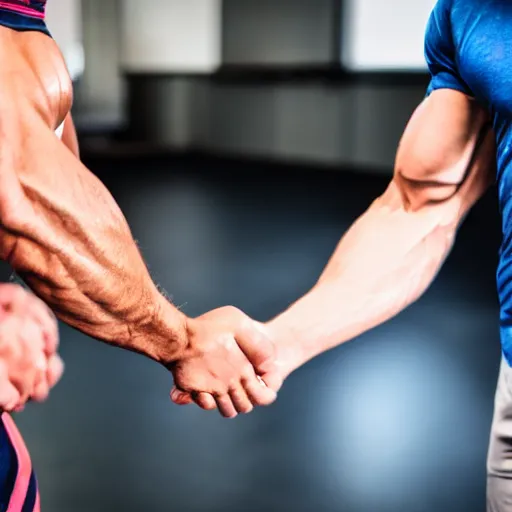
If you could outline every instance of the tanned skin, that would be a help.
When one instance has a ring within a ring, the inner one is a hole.
[[[61,54],[51,37],[35,32],[16,32],[4,27],[0,27],[0,181],[0,258],[6,260],[36,294],[49,305],[60,319],[86,334],[110,344],[142,354],[164,365],[174,373],[176,385],[190,393],[206,392],[215,397],[215,404],[226,417],[234,417],[239,412],[248,412],[256,405],[266,405],[274,401],[280,381],[270,363],[274,354],[273,345],[259,326],[234,307],[223,308],[194,319],[188,318],[162,295],[151,278],[125,218],[107,189],[79,160],[76,136],[70,115],[72,100],[72,85]],[[251,365],[237,343],[245,338],[258,345],[259,371]],[[62,142],[54,131],[64,122]],[[272,383],[273,390],[262,383]]]

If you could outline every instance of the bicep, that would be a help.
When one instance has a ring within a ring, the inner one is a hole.
[[[406,128],[398,149],[393,180],[400,190],[405,208],[412,210],[416,210],[424,206],[439,203],[445,203],[453,198],[462,204],[464,212],[472,206],[484,192],[492,180],[492,172],[495,166],[495,139],[487,112],[474,100],[462,93],[448,89],[441,89],[433,92],[416,110]]]

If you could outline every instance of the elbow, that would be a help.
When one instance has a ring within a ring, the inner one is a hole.
[[[420,169],[414,169],[397,167],[393,179],[400,193],[404,209],[408,211],[416,212],[426,207],[447,202],[456,194],[459,186],[457,182],[447,179],[442,179],[427,167],[422,166]]]
[[[402,144],[399,148],[395,163],[394,180],[400,190],[404,205],[409,210],[416,211],[426,206],[446,202],[456,195],[465,177],[471,162],[471,152],[467,149],[455,155],[450,151],[441,147],[433,151],[432,146],[421,139]]]

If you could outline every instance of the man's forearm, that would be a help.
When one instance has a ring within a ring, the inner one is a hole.
[[[376,201],[362,217],[358,219],[342,239],[320,279],[313,289],[282,314],[269,323],[273,337],[282,349],[280,354],[286,362],[286,373],[290,372],[308,360],[325,351],[351,339],[389,319],[409,305],[423,293],[432,281],[451,248],[456,228],[453,206],[426,208],[419,212],[408,212],[401,206],[402,202],[396,186],[391,185],[382,198]]]
[[[387,189],[355,223],[344,236],[316,286],[304,297],[269,324],[284,361],[289,361],[288,372],[318,354],[359,335],[396,315],[418,298],[429,286],[450,250],[461,221],[494,179],[495,159],[495,137],[486,112],[472,99],[453,91],[441,90],[433,93],[416,110],[408,124],[398,148],[393,179]]]
[[[9,196],[2,198],[0,222],[0,254],[41,298],[50,305],[61,319],[85,333],[104,341],[160,359],[162,351],[168,355],[175,349],[177,354],[185,337],[184,317],[163,298],[152,281],[122,213],[102,183],[84,167],[35,116],[28,128],[32,133],[22,134],[24,144],[12,144],[13,154],[8,154],[9,160],[19,160],[15,166],[4,158],[2,180],[9,180]]]

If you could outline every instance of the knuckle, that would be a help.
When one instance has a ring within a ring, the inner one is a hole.
[[[228,380],[227,385],[228,390],[232,392],[236,392],[238,390],[239,384],[239,380],[233,377]]]
[[[228,396],[232,387],[221,382],[217,382],[212,386],[212,390],[217,392],[219,396]],[[203,390],[206,391],[208,390]]]
[[[195,397],[195,399],[198,405],[205,410],[212,410],[216,408],[215,400],[214,399],[210,394],[204,393],[199,393],[197,397]]]
[[[193,392],[197,390],[197,385],[195,381],[191,379],[185,374],[181,372],[174,373],[174,383],[176,388],[180,391],[185,393],[189,393]]]
[[[230,400],[228,392],[225,390],[213,390],[210,394],[212,395],[217,402],[223,402],[227,400]]]
[[[233,318],[238,318],[244,316],[245,318],[245,316],[241,310],[234,306],[230,305],[222,308],[221,309],[222,312],[227,316]]]
[[[188,383],[184,380],[175,377],[174,382],[174,384],[177,390],[184,393],[191,393],[195,390],[193,386]]]

